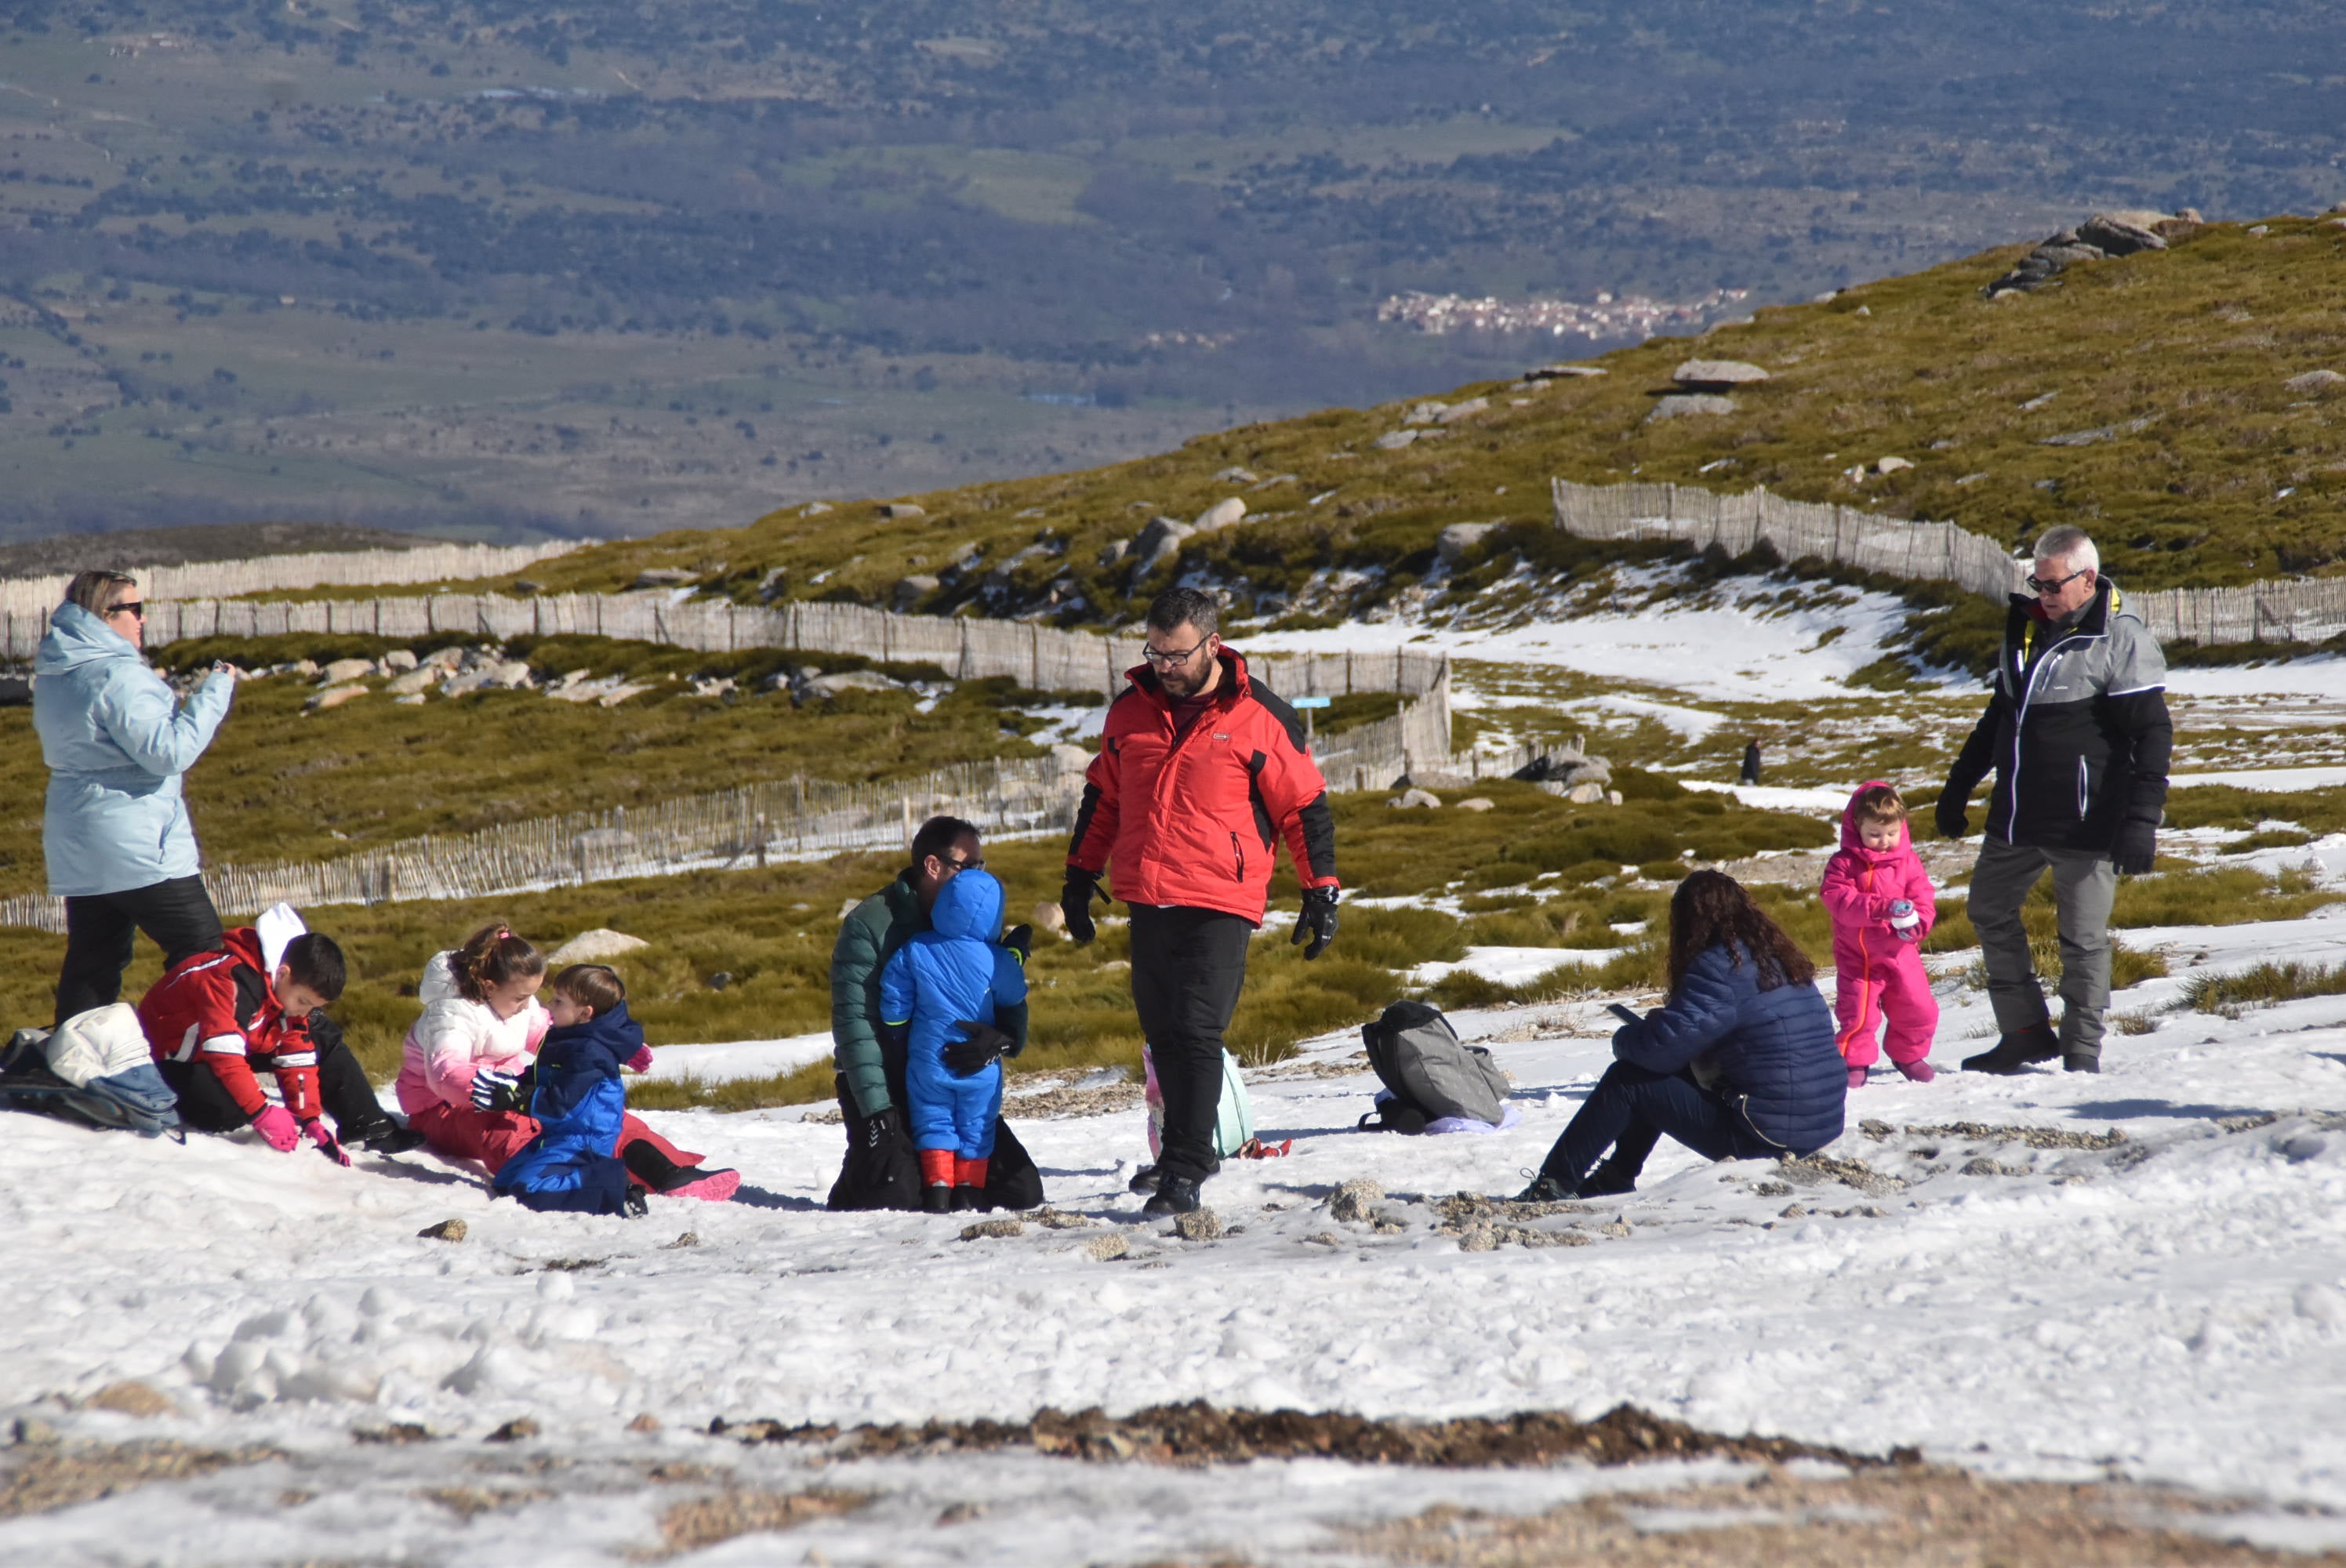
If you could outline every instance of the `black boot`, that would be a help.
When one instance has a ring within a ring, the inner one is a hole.
[[[925,1213],[950,1213],[954,1207],[954,1189],[947,1185],[924,1185],[922,1193],[922,1207]]]
[[[351,1121],[340,1123],[337,1129],[340,1140],[346,1147],[357,1146],[373,1154],[393,1155],[409,1151],[423,1144],[424,1138],[422,1133],[395,1122],[389,1115],[379,1113],[371,1119],[354,1118]]]
[[[1627,1170],[1611,1158],[1602,1161],[1579,1185],[1577,1196],[1584,1198],[1626,1195],[1635,1192],[1637,1173]]]
[[[1185,1177],[1169,1176],[1162,1179],[1156,1192],[1142,1209],[1142,1217],[1148,1218],[1158,1218],[1194,1212],[1201,1207],[1198,1183]]]
[[[2002,1037],[1997,1045],[1989,1051],[1964,1059],[1964,1071],[2004,1074],[2016,1074],[2032,1064],[2051,1061],[2061,1054],[2058,1041],[2048,1021],[2042,1021],[2025,1029]]]
[[[644,1217],[648,1213],[648,1200],[644,1187],[628,1183],[623,1197],[622,1213],[625,1217],[635,1218]]]
[[[629,1171],[654,1192],[667,1194],[714,1173],[699,1166],[678,1165],[649,1142],[639,1139],[621,1149],[620,1157]]]
[[[1545,1203],[1569,1200],[1580,1196],[1574,1186],[1549,1172],[1541,1171],[1529,1185],[1511,1201],[1522,1203]]]
[[[1138,1168],[1127,1183],[1127,1191],[1137,1195],[1155,1194],[1161,1179],[1158,1166],[1155,1164],[1148,1164]]]
[[[982,1210],[992,1207],[984,1201],[983,1190],[973,1186],[956,1185],[952,1189],[952,1211],[958,1212]]]

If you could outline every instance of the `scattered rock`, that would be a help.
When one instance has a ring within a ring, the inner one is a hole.
[[[1228,497],[1209,507],[1197,517],[1191,526],[1193,533],[1207,533],[1235,525],[1245,518],[1247,508],[1243,500],[1236,497]]]
[[[964,1227],[960,1233],[960,1239],[965,1242],[984,1238],[1008,1238],[1023,1235],[1025,1227],[1023,1221],[1015,1217],[1002,1217],[974,1223]]]
[[[1792,1219],[1806,1217],[1809,1211],[1801,1205],[1796,1202],[1788,1206],[1779,1213],[1779,1218]]]
[[[1082,1250],[1094,1260],[1103,1262],[1123,1258],[1129,1254],[1129,1245],[1126,1237],[1119,1233],[1108,1233],[1090,1238],[1085,1243]]]
[[[1387,433],[1376,438],[1372,443],[1377,449],[1389,451],[1397,450],[1409,446],[1417,440],[1420,432],[1413,429],[1401,429]]]
[[[882,504],[878,508],[878,514],[882,518],[893,521],[920,519],[926,515],[924,508],[910,503]]]
[[[1463,810],[1480,812],[1494,809],[1494,802],[1487,798],[1475,797],[1458,801],[1454,809]]]
[[[419,661],[420,667],[428,667],[444,672],[454,671],[464,663],[470,650],[461,646],[451,645],[444,647]]]
[[[382,664],[387,670],[395,674],[400,674],[414,670],[420,663],[417,657],[411,649],[392,649],[383,656]]]
[[[646,940],[607,928],[593,928],[576,935],[555,949],[547,957],[550,970],[575,963],[602,962],[646,949],[650,945]]]
[[[536,1420],[525,1416],[511,1419],[494,1431],[484,1441],[491,1442],[509,1442],[532,1439],[540,1435],[541,1428]]]
[[[1756,1184],[1753,1190],[1757,1196],[1765,1198],[1788,1197],[1795,1191],[1790,1184],[1776,1180],[1764,1180]]]
[[[1224,1228],[1219,1217],[1211,1208],[1201,1208],[1190,1212],[1176,1215],[1174,1222],[1174,1233],[1183,1240],[1199,1242],[1217,1240],[1224,1235]]]
[[[1241,466],[1230,466],[1218,473],[1212,477],[1216,484],[1251,484],[1259,483],[1258,476],[1250,471]]]
[[[1766,382],[1770,376],[1762,367],[1745,361],[1695,359],[1681,362],[1672,372],[1672,381],[1680,387],[1695,392],[1721,392],[1739,386]]]
[[[893,586],[892,596],[896,609],[900,612],[907,611],[938,591],[941,585],[939,577],[925,574],[913,574],[899,579]]]
[[[1047,1229],[1089,1228],[1093,1223],[1091,1218],[1084,1215],[1066,1213],[1046,1206],[1042,1208],[1033,1211],[1029,1217],[1034,1222]]]
[[[699,1238],[696,1232],[688,1230],[679,1234],[675,1240],[663,1246],[661,1250],[675,1250],[691,1248],[699,1245]]]
[[[697,574],[686,570],[672,568],[652,568],[641,571],[630,585],[630,591],[666,589],[692,585],[698,581]]]
[[[1452,424],[1472,416],[1487,411],[1490,406],[1489,398],[1478,396],[1450,406],[1436,416],[1436,423],[1444,425]]]
[[[1437,536],[1437,553],[1442,562],[1454,567],[1484,539],[1498,528],[1499,524],[1492,523],[1463,523],[1446,525]]]
[[[1737,411],[1733,400],[1726,396],[1708,393],[1672,393],[1658,398],[1647,417],[1648,422],[1691,416],[1729,414]]]
[[[434,1441],[434,1435],[427,1427],[416,1422],[390,1422],[380,1425],[352,1429],[353,1441],[364,1444],[401,1444]]]
[[[656,1433],[662,1430],[662,1424],[657,1416],[648,1411],[639,1414],[626,1424],[626,1431],[638,1433]]]
[[[2037,443],[2060,447],[2081,447],[2117,439],[2147,429],[2157,421],[2154,414],[2105,426],[2066,433],[2041,439]]]
[[[1103,546],[1097,556],[1098,564],[1103,567],[1111,566],[1124,558],[1133,549],[1133,541],[1127,539],[1114,540]]]
[[[1524,379],[1535,382],[1556,379],[1597,377],[1606,375],[1610,372],[1604,367],[1566,364],[1552,364],[1539,367],[1526,372]]]
[[[834,509],[831,504],[821,501],[816,501],[809,504],[803,508],[801,514],[809,517],[828,514]]]
[[[1590,805],[1607,803],[1618,803],[1618,797],[1608,790],[1603,783],[1591,780],[1565,787],[1563,798],[1570,803]]]
[[[1420,425],[1434,423],[1450,406],[1437,400],[1426,400],[1413,406],[1402,415],[1402,423],[1406,425]]]
[[[2098,249],[2106,257],[2120,257],[2147,250],[2166,250],[2168,239],[2147,225],[2163,220],[2164,215],[2105,213],[2093,216],[2076,229],[2077,242]]]
[[[361,685],[352,684],[327,688],[314,693],[303,703],[303,711],[311,713],[326,711],[355,698],[368,694],[369,688]]]
[[[317,685],[331,686],[371,677],[377,673],[375,662],[370,659],[356,657],[334,660],[321,667],[319,672]]]
[[[1394,783],[1397,788],[1415,787],[1430,790],[1462,789],[1470,787],[1476,781],[1465,775],[1436,770],[1414,770],[1400,777]]]
[[[905,689],[903,684],[874,670],[851,670],[811,677],[794,689],[794,696],[801,700],[828,700],[852,690],[892,691]]]
[[[2302,394],[2324,392],[2346,383],[2346,374],[2325,368],[2312,371],[2290,378],[2282,383],[2285,390]]]
[[[503,689],[524,689],[534,684],[530,667],[525,661],[514,660],[502,662],[487,667],[484,686]]]
[[[1355,1177],[1340,1184],[1329,1200],[1329,1212],[1331,1218],[1348,1222],[1366,1222],[1372,1217],[1372,1206],[1382,1202],[1386,1196],[1380,1184],[1371,1178]]]
[[[419,1237],[454,1242],[464,1241],[468,1234],[468,1226],[463,1218],[451,1218],[423,1228],[417,1234]]]
[[[2170,240],[2187,236],[2200,227],[2200,218],[2195,209],[2185,209],[2171,216],[2144,211],[2097,213],[2076,228],[2047,238],[2005,274],[1982,290],[1991,299],[2036,290],[2053,281],[2067,266],[2168,248]]]
[[[1912,469],[1915,465],[1912,461],[1902,456],[1887,455],[1877,459],[1873,466],[1876,474],[1886,475],[1901,471]]]
[[[107,1385],[89,1397],[86,1402],[87,1406],[142,1419],[149,1419],[173,1412],[176,1408],[168,1399],[147,1383],[135,1380],[124,1380]]]
[[[1427,790],[1416,788],[1410,788],[1388,802],[1390,809],[1439,808],[1442,804],[1438,797]]]
[[[1173,518],[1160,515],[1151,519],[1132,542],[1132,555],[1138,561],[1137,573],[1144,577],[1166,560],[1177,555],[1182,545],[1194,532],[1193,528]]]

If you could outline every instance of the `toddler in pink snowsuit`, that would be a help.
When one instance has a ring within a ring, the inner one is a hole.
[[[1919,951],[1935,919],[1935,900],[1927,871],[1911,844],[1905,806],[1893,786],[1875,780],[1861,786],[1843,812],[1840,850],[1828,862],[1820,894],[1832,921],[1838,1044],[1849,1068],[1849,1087],[1861,1087],[1877,1054],[1876,1034],[1887,1019],[1887,1052],[1892,1064],[1910,1080],[1927,1084],[1936,1075],[1926,1060],[1940,1013]]]

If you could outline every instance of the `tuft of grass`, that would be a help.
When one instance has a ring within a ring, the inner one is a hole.
[[[2346,993],[2346,963],[2324,965],[2289,961],[2264,962],[2236,973],[2195,975],[2185,985],[2181,1000],[2194,1011],[2222,1013],[2306,997]]]

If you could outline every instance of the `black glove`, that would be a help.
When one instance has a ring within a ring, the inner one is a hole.
[[[859,1152],[867,1157],[877,1158],[902,1144],[904,1136],[904,1128],[901,1112],[892,1106],[882,1110],[863,1119],[860,1129]]]
[[[957,1021],[957,1027],[966,1031],[966,1039],[945,1044],[941,1055],[948,1069],[955,1075],[966,1077],[980,1072],[1014,1048],[1015,1043],[1009,1034],[989,1024],[974,1021]]]
[[[1066,873],[1060,903],[1069,938],[1079,945],[1090,943],[1096,936],[1096,929],[1090,913],[1089,904],[1098,893],[1096,874],[1070,867]]]
[[[2147,874],[2152,869],[2155,859],[2156,824],[2137,820],[2125,820],[2118,825],[2112,850],[2112,861],[2116,871],[2127,875]]]
[[[1302,955],[1307,961],[1316,959],[1335,937],[1338,926],[1337,910],[1338,889],[1334,887],[1315,887],[1303,890],[1300,913],[1290,938],[1290,945],[1303,942],[1308,932],[1312,939]]]
[[[1969,830],[1964,797],[1950,790],[1942,793],[1935,808],[1935,822],[1940,835],[1945,839],[1957,840],[1965,836]]]
[[[516,1074],[508,1074],[487,1070],[477,1072],[473,1080],[471,1097],[475,1108],[486,1112],[515,1112],[525,1110],[535,1088],[535,1064]]]
[[[1022,969],[1031,961],[1033,947],[1033,928],[1031,924],[1022,923],[1010,929],[1001,939],[1000,945],[1017,954]]]

